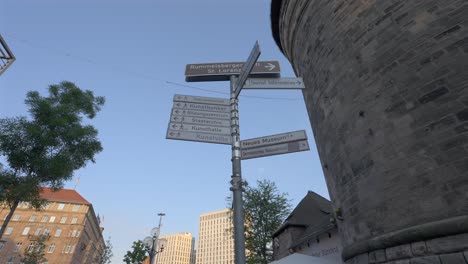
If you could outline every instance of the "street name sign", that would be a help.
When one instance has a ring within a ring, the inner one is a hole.
[[[218,63],[187,64],[185,71],[186,81],[189,82],[212,81],[228,81],[231,75],[239,75],[241,72],[245,62],[220,62]],[[254,65],[249,77],[259,77],[272,78],[280,76],[280,66],[278,61],[257,61]]]
[[[231,116],[230,117],[230,113],[220,112],[216,112],[202,111],[194,110],[180,109],[176,108],[172,110],[172,115],[175,116],[197,117],[202,118],[219,119],[226,120],[230,120]]]
[[[251,139],[241,141],[241,149],[244,150],[252,148],[256,148],[260,147],[273,145],[285,143],[295,141],[306,140],[307,138],[305,130],[299,130],[301,131],[297,131],[279,134]]]
[[[166,136],[167,139],[182,140],[188,141],[203,142],[208,143],[225,144],[230,145],[232,144],[232,140],[231,136],[225,135],[219,135],[203,133],[180,131],[172,130],[168,129]]]
[[[176,115],[171,115],[171,122],[175,122],[185,124],[207,125],[212,126],[230,127],[230,120],[228,119],[213,119],[194,117],[190,116]]]
[[[277,155],[297,152],[310,150],[307,140],[301,140],[297,141],[279,144],[268,146],[260,147],[249,149],[241,149],[241,159],[243,160],[262,157]]]
[[[248,78],[244,84],[243,89],[305,89],[304,83],[302,77],[298,78]]]
[[[230,106],[222,105],[202,104],[195,103],[179,102],[174,102],[173,107],[174,108],[189,110],[199,110],[204,111],[231,113],[231,108]]]
[[[230,103],[229,99],[219,98],[207,97],[195,96],[185,95],[176,94],[174,97],[173,101],[182,102],[197,103],[208,104],[223,105],[228,106],[231,104]]]
[[[245,64],[244,65],[235,85],[233,88],[234,90],[234,98],[238,99],[237,98],[246,81],[259,57],[261,53],[260,47],[257,40]]]
[[[207,126],[203,126],[191,124],[175,123],[170,123],[169,125],[169,129],[171,130],[182,131],[193,132],[204,133],[217,134],[226,135],[230,135],[231,133],[230,127],[223,127]]]

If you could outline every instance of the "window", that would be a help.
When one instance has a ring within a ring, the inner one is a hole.
[[[50,224],[51,223],[55,222],[56,217],[55,216],[51,216],[49,220]]]
[[[71,221],[71,224],[76,224],[78,219],[78,217],[73,217]]]
[[[13,231],[13,227],[8,227],[5,232],[5,235],[11,235]]]
[[[4,247],[5,243],[5,241],[0,241],[0,250]]]
[[[30,222],[34,222],[36,220],[37,216],[38,215],[31,215],[30,219],[29,220]]]
[[[63,210],[65,205],[66,204],[60,203],[59,202],[57,209],[58,210]]]
[[[40,235],[42,231],[42,227],[38,227],[40,228],[37,228],[36,232],[34,234],[35,236],[39,236]]]
[[[48,202],[44,205],[44,209],[49,209],[50,207],[50,203]]]
[[[31,242],[27,248],[26,251],[28,252],[32,252],[35,246],[35,242]]]
[[[55,233],[55,237],[60,237],[62,230],[61,229],[57,229]]]
[[[43,234],[44,236],[48,236],[50,233],[50,228],[46,228]]]
[[[15,260],[15,257],[13,256],[11,257],[10,257],[6,263],[7,264],[13,264]]]
[[[30,230],[30,227],[25,227],[22,233],[23,236],[28,235]]]
[[[80,205],[75,204],[72,209],[72,211],[78,211],[80,207]]]
[[[61,218],[60,223],[66,223],[67,217],[65,216]]]
[[[19,252],[22,246],[22,242],[17,242],[16,246],[15,247],[14,252]]]
[[[22,215],[16,214],[13,216],[13,221],[19,221],[21,216]]]
[[[55,243],[51,243],[53,244],[50,244],[49,249],[48,247],[47,253],[53,253],[56,247]]]
[[[48,220],[48,216],[43,216],[41,220],[41,222],[47,222]]]
[[[71,249],[71,245],[69,244],[67,244],[62,251],[62,253],[66,253],[66,254],[70,253]]]

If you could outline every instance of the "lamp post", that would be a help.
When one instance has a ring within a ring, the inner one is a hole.
[[[163,213],[159,213],[158,216],[160,216],[159,223],[158,227],[152,229],[151,232],[151,237],[146,237],[143,241],[145,245],[147,250],[149,251],[150,263],[151,264],[155,264],[157,263],[157,259],[156,257],[158,253],[163,252],[165,246],[161,243],[159,250],[158,249],[160,240],[159,238],[161,225],[162,223],[162,217],[166,215]]]

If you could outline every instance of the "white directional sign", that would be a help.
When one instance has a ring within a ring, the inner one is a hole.
[[[289,142],[302,140],[306,140],[307,138],[305,131],[306,130],[299,130],[301,131],[297,131],[280,134],[263,137],[245,140],[241,140],[241,148],[242,150],[266,146],[278,144]]]
[[[230,113],[216,112],[200,111],[194,110],[178,109],[176,108],[172,110],[172,115],[188,116],[195,117],[206,118],[217,119],[230,120],[231,116],[230,117]]]
[[[213,126],[230,127],[230,120],[226,119],[225,120],[221,119],[211,119],[195,117],[187,116],[172,115],[171,118],[171,122],[176,122],[186,124],[208,125]]]
[[[232,141],[232,140],[231,136],[223,135],[219,135],[203,133],[180,131],[170,130],[170,128],[167,132],[166,137],[168,139],[182,140],[191,141],[202,142],[211,143],[224,144],[231,145]]]
[[[242,89],[305,89],[304,83],[302,78],[248,78]]]
[[[251,72],[261,53],[260,47],[257,40],[246,62],[243,67],[236,84],[233,91],[235,95],[234,97],[237,98],[239,94],[247,79]]]
[[[198,103],[207,104],[223,105],[227,106],[231,104],[230,103],[229,99],[220,98],[206,97],[197,96],[183,95],[176,94],[173,101],[182,102]]]
[[[178,102],[174,102],[173,107],[174,108],[189,110],[199,110],[203,111],[222,112],[229,113],[231,112],[231,108],[230,106],[220,105],[202,104],[196,103]]]
[[[183,131],[193,132],[206,133],[219,134],[226,135],[230,135],[231,131],[229,127],[223,127],[207,126],[203,126],[191,124],[174,123],[170,123],[168,128],[172,130]]]
[[[305,151],[310,149],[307,140],[296,141],[268,146],[259,147],[250,149],[241,149],[241,159],[243,160],[247,159],[263,157],[275,155],[291,153],[296,152]]]

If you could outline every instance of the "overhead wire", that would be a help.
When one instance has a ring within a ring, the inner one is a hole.
[[[121,71],[138,78],[147,79],[157,81],[171,85],[186,88],[208,92],[227,95],[229,96],[229,93],[212,90],[191,85],[188,85],[172,81],[167,80],[153,76],[151,76],[137,72],[131,71],[125,68],[117,66],[101,64],[89,58],[82,56],[78,56],[66,50],[48,46],[23,39],[18,38],[8,33],[4,33],[4,35],[30,46],[37,48],[39,47],[53,52],[72,59],[78,60],[83,62],[110,69],[114,71]],[[302,98],[291,98],[269,97],[262,96],[244,95],[240,95],[240,97],[247,98],[251,98],[267,100],[295,101],[302,101]]]

